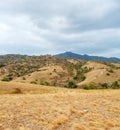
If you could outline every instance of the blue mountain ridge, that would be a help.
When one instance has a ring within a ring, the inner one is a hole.
[[[110,58],[99,56],[90,56],[86,54],[83,55],[74,53],[72,52],[63,52],[65,53],[61,53],[54,56],[63,58],[74,59],[79,59],[86,60],[99,61],[112,62],[116,62],[120,63],[120,59],[115,57],[110,57]]]

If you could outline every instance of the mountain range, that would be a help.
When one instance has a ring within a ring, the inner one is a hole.
[[[71,52],[64,52],[66,53],[61,53],[54,56],[63,58],[74,59],[79,59],[86,60],[97,61],[101,61],[114,62],[119,62],[120,64],[120,59],[115,57],[110,57],[110,58],[99,56],[91,56],[84,54],[85,55],[78,54]]]

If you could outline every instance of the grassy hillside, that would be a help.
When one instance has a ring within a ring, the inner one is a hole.
[[[69,90],[64,88],[60,88],[58,87],[59,88],[53,87],[51,85],[51,87],[40,85],[30,84],[26,83],[10,82],[1,82],[0,80],[0,94],[45,94],[50,93],[48,94],[53,93],[55,93],[59,91],[59,92],[62,91],[60,92],[64,91],[68,91]]]
[[[11,92],[15,88],[21,89],[22,93],[16,94],[11,93],[7,94],[0,93],[0,129],[3,130],[120,130],[120,125],[120,90],[94,90],[90,91],[86,90],[74,89],[57,88],[53,87],[36,85],[24,83],[20,83],[10,82],[6,83],[4,82],[0,82],[0,92]]]
[[[89,86],[91,83],[95,85],[92,87],[101,87],[105,88],[109,87],[113,87],[113,84],[120,84],[120,64],[115,63],[103,62],[98,62],[81,60],[77,60],[60,58],[48,55],[42,56],[36,56],[16,55],[7,55],[3,56],[0,56],[0,80],[3,81],[11,81],[18,82],[35,84],[51,86],[68,87],[75,87],[75,83],[78,87],[82,87]]]
[[[11,55],[7,55],[7,56],[0,58],[0,117],[0,130],[120,130],[120,90],[107,89],[95,90],[84,90],[86,89],[109,88],[120,88],[120,64],[101,62],[85,61],[81,60],[65,59],[58,58],[47,55],[48,56],[29,56]],[[76,88],[76,87],[85,89],[68,89],[63,87]]]

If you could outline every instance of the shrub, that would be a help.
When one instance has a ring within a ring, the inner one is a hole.
[[[78,80],[78,77],[76,76],[72,79],[77,80]]]
[[[12,80],[14,78],[10,77],[5,77],[0,81],[7,81],[8,82]]]
[[[119,85],[118,81],[114,81],[112,84],[112,88],[115,89],[120,89],[120,83]]]
[[[56,72],[56,69],[54,69],[53,72]]]
[[[46,81],[42,81],[41,80],[40,85],[44,85],[49,86],[51,84]]]
[[[111,89],[109,88],[114,89],[120,89],[120,83],[119,85],[118,81],[114,81],[113,83],[105,83],[99,84],[100,88],[103,89]]]
[[[68,81],[66,86],[65,84],[66,89],[67,88],[77,88],[77,87],[76,83],[72,81]]]
[[[86,78],[82,73],[81,75],[77,75],[72,79],[77,80],[84,81]]]
[[[106,73],[107,76],[111,75],[109,74],[111,73]]]
[[[111,73],[115,72],[112,70],[114,69],[108,69],[107,71]]]
[[[26,80],[26,78],[24,77],[21,79]]]
[[[107,89],[111,87],[112,86],[108,83],[103,83],[98,85],[101,86],[99,88],[103,89]]]
[[[21,89],[19,88],[13,88],[11,92],[11,94],[18,94],[22,93]]]
[[[36,81],[32,81],[29,83],[33,84],[37,84],[37,82]]]
[[[56,81],[52,81],[51,84],[51,86],[56,86],[57,82],[56,84]]]
[[[87,78],[83,75],[80,75],[80,80],[83,81]]]
[[[89,68],[85,66],[86,67],[82,68],[82,72],[85,73],[89,72],[94,68]]]
[[[96,84],[93,82],[92,81],[89,85],[84,87],[84,89],[88,90],[97,89]]]
[[[4,67],[5,65],[4,64],[0,64],[0,68]]]
[[[118,81],[114,81],[113,83],[101,83],[97,84],[97,85],[93,82],[86,86],[83,86],[83,88],[88,90],[95,89],[120,89],[120,85]]]

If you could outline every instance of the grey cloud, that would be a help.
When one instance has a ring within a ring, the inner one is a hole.
[[[83,53],[100,55],[109,56],[115,56],[119,57],[120,53],[119,51],[120,47],[119,43],[120,41],[120,18],[119,14],[120,10],[120,1],[118,0],[73,0],[75,1],[63,0],[59,1],[53,0],[45,0],[47,1],[39,0],[5,0],[0,2],[0,47],[0,54],[8,53],[41,54],[52,53],[50,54],[58,53],[64,51],[71,51],[79,53]],[[113,48],[113,52],[111,51]]]

